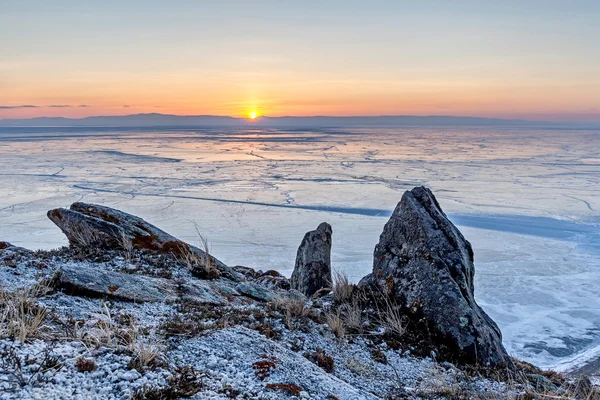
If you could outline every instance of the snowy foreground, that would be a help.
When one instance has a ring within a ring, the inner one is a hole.
[[[65,248],[55,251],[31,251],[0,242],[0,279],[3,283],[0,301],[0,399],[230,399],[451,399],[464,398],[493,399],[572,398],[596,399],[588,380],[570,379],[515,361],[516,370],[463,368],[436,359],[436,351],[407,338],[402,326],[381,317],[380,310],[359,310],[352,303],[344,304],[344,284],[342,279],[333,294],[309,300],[289,288],[285,278],[272,271],[264,273],[241,267],[235,270],[247,277],[239,283],[222,278],[199,280],[191,275],[183,260],[132,249],[105,251]],[[125,282],[174,282],[182,290],[176,297],[153,298],[153,290],[126,284]],[[119,286],[99,286],[93,282],[100,274],[120,279]],[[65,278],[65,274],[89,277],[78,282]],[[144,303],[128,300],[137,297],[146,299]],[[185,287],[203,288],[191,293]]]
[[[474,246],[476,270],[475,297],[502,329],[504,344],[511,355],[543,367],[568,371],[600,356],[600,228],[600,133],[596,131],[471,128],[390,128],[307,131],[283,131],[271,129],[121,130],[116,129],[2,128],[0,136],[0,239],[26,248],[51,250],[66,244],[66,240],[45,216],[46,210],[82,200],[112,206],[140,216],[192,244],[197,241],[195,223],[209,239],[214,255],[229,265],[246,265],[265,270],[274,269],[290,277],[297,247],[304,232],[327,220],[333,227],[333,268],[347,273],[355,282],[371,270],[373,249],[384,224],[404,190],[423,184],[433,189],[446,212]]]

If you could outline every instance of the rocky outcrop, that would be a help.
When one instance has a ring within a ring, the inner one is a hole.
[[[196,280],[180,285],[168,279],[136,275],[79,266],[75,267],[63,266],[56,276],[57,287],[64,290],[68,293],[78,295],[85,295],[91,297],[106,297],[118,300],[137,302],[171,302],[182,299],[200,304],[207,304],[222,305],[227,303],[226,299],[221,296],[204,281]]]
[[[203,278],[205,277],[204,267],[208,265],[214,267],[227,277],[239,281],[241,276],[211,255],[196,247],[188,244],[178,239],[140,218],[118,210],[98,205],[76,202],[68,209],[61,208],[50,210],[47,215],[62,231],[67,237],[71,246],[106,249],[114,249],[131,248],[151,251],[163,254],[173,254],[174,256],[188,259],[192,257],[194,261],[192,271]]]
[[[405,193],[390,219],[386,224],[374,252],[373,272],[361,281],[361,285],[374,285],[393,296],[414,320],[426,324],[427,329],[446,347],[455,353],[456,361],[487,366],[501,366],[511,362],[501,342],[501,332],[492,319],[479,307],[474,298],[474,274],[473,251],[471,245],[448,219],[431,191],[424,187],[417,187]]]
[[[266,288],[260,285],[248,282],[242,282],[235,287],[236,290],[244,295],[259,301],[269,302],[274,300],[276,298],[272,292]]]
[[[237,283],[226,279],[210,280],[210,281],[194,279],[179,282],[169,279],[145,276],[86,267],[80,265],[76,267],[65,265],[58,272],[54,280],[57,288],[64,290],[67,294],[111,298],[117,300],[135,302],[172,302],[181,300],[197,304],[227,305],[236,297],[242,297],[263,302],[269,302],[283,297],[298,298],[297,293],[271,290],[259,284],[248,282]]]
[[[311,296],[321,288],[331,287],[332,283],[331,262],[332,228],[328,223],[322,222],[317,229],[306,233],[298,249],[294,270],[291,279],[291,287],[308,296]]]

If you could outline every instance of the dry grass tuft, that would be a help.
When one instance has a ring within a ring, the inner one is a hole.
[[[383,307],[378,309],[379,324],[384,328],[386,333],[395,337],[402,337],[406,332],[407,324],[407,320],[400,307],[391,300],[389,296],[383,296],[384,302]]]
[[[333,275],[333,292],[334,300],[338,303],[344,303],[350,300],[351,297],[354,290],[355,285],[351,284],[347,275],[346,272],[339,270],[334,270]]]
[[[202,250],[202,254],[198,254],[192,251],[188,245],[183,244],[179,246],[177,258],[179,262],[187,267],[187,268],[192,274],[201,279],[215,279],[220,277],[220,270],[214,265],[213,260],[210,254],[210,245],[208,239],[200,233],[198,225],[194,223],[199,240],[199,246]]]
[[[135,248],[131,239],[125,234],[124,230],[121,234],[120,243],[120,245],[125,254],[125,258],[127,262],[131,262],[133,260],[135,252]]]
[[[39,284],[29,289],[24,289],[11,292],[7,292],[0,286],[0,337],[8,337],[23,343],[33,338],[44,338],[48,336],[51,331],[48,321],[48,310],[44,307],[36,303],[35,299],[47,294],[51,289],[47,286],[43,284]]]
[[[115,322],[107,305],[104,303],[101,311],[95,314],[95,318],[90,319],[84,323],[81,321],[75,321],[72,326],[65,326],[69,338],[79,341],[87,347],[93,348],[106,347],[112,349],[118,349],[124,347],[130,346],[134,339],[135,333],[132,321],[129,326],[122,327]]]
[[[302,322],[302,319],[306,318],[315,317],[314,311],[301,299],[297,298],[288,298],[282,297],[268,303],[270,306],[283,314],[283,321],[289,331],[297,329]]]
[[[132,358],[129,367],[132,369],[142,370],[145,368],[153,368],[167,364],[165,355],[161,346],[154,344],[141,342],[136,339],[131,343],[129,347],[132,354]]]
[[[88,249],[94,247],[98,244],[103,242],[103,237],[93,230],[88,226],[84,224],[80,224],[72,227],[70,234],[70,244],[77,248]]]
[[[339,307],[340,315],[343,321],[345,328],[349,331],[354,332],[358,332],[361,330],[362,308],[357,299],[353,299],[351,303],[344,303]]]
[[[326,316],[326,321],[329,327],[335,335],[335,336],[339,338],[343,337],[346,333],[343,320],[341,317],[339,309],[336,313],[328,313]]]
[[[164,387],[143,387],[136,390],[132,397],[133,400],[174,400],[191,397],[195,395],[203,389],[202,374],[197,371],[191,366],[184,366],[178,368],[169,379],[168,386]]]

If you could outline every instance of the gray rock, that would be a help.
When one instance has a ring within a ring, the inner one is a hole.
[[[306,233],[298,249],[295,266],[291,279],[291,287],[308,296],[311,296],[321,288],[331,287],[332,283],[331,266],[332,227],[327,223],[324,222],[319,225],[317,229]]]
[[[173,281],[168,279],[143,276],[110,271],[80,266],[63,266],[59,271],[56,278],[57,286],[69,294],[78,295],[84,295],[90,297],[106,297],[124,301],[143,302],[170,302],[181,299],[201,304],[213,304],[217,305],[226,304],[226,300],[206,281],[192,280],[179,285]]]
[[[395,298],[414,319],[424,322],[429,330],[451,351],[459,362],[489,366],[498,366],[512,364],[501,342],[501,333],[495,322],[475,303],[473,282],[474,274],[473,251],[471,245],[445,215],[431,191],[424,187],[417,187],[405,193],[390,219],[386,224],[374,252],[373,272],[361,280],[360,285],[375,285]]]
[[[244,295],[259,301],[269,302],[275,300],[276,297],[273,292],[264,287],[263,286],[247,282],[243,282],[234,287],[238,292]]]
[[[219,288],[213,285],[211,281],[197,280],[190,280],[179,285],[179,289],[181,297],[183,300],[194,303],[201,304],[226,305],[229,302],[217,292]]]
[[[0,241],[0,253],[5,252],[3,251],[8,251],[24,255],[32,255],[34,252],[31,250],[21,247],[13,245],[11,243],[3,241]]]
[[[177,291],[177,285],[172,281],[167,279],[128,274],[79,266],[63,266],[57,276],[57,286],[72,295],[84,295],[90,297],[107,297],[125,301],[146,302],[174,301],[178,298]]]
[[[140,218],[124,212],[107,207],[98,205],[76,202],[71,205],[70,209],[61,208],[50,210],[47,215],[63,232],[67,237],[71,246],[78,247],[87,247],[107,249],[130,248],[152,251],[163,254],[172,254],[179,257],[195,256],[197,270],[192,269],[192,273],[204,278],[203,266],[208,262],[219,270],[221,274],[237,281],[241,280],[241,276],[213,256],[194,246],[188,244],[178,239]]]

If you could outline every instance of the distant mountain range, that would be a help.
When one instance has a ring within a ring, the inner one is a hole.
[[[371,126],[491,126],[514,127],[589,127],[593,124],[548,122],[511,119],[447,116],[412,116],[408,115],[392,116],[350,116],[260,117],[255,120],[224,116],[202,115],[193,115],[185,116],[153,113],[118,116],[95,116],[77,119],[58,117],[46,117],[26,119],[0,119],[0,127],[192,127],[229,126],[286,127],[348,127]]]

